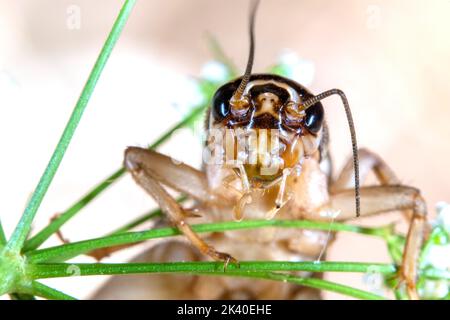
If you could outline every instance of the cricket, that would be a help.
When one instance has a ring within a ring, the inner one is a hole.
[[[406,245],[399,274],[400,283],[406,286],[410,299],[417,299],[416,286],[418,256],[427,226],[425,202],[416,188],[400,184],[395,174],[381,158],[368,149],[358,149],[355,130],[348,100],[340,89],[331,89],[315,95],[306,88],[292,80],[277,75],[252,73],[252,67],[255,56],[255,20],[259,1],[253,1],[249,21],[250,50],[244,75],[220,87],[215,94],[208,111],[205,129],[207,133],[206,154],[202,171],[176,161],[167,156],[145,148],[129,147],[125,152],[124,165],[136,181],[158,204],[172,225],[176,226],[190,242],[193,256],[201,252],[199,259],[209,258],[224,262],[225,273],[229,262],[238,265],[240,260],[313,261],[325,254],[321,251],[332,241],[325,231],[303,233],[296,230],[277,231],[270,228],[248,232],[233,231],[202,237],[192,230],[191,224],[202,220],[211,222],[247,219],[303,219],[325,221],[346,221],[366,216],[401,210],[409,223]],[[283,283],[270,283],[252,284],[255,280],[240,280],[225,278],[197,278],[178,298],[196,299],[320,299],[320,291]],[[329,132],[324,118],[325,112],[322,100],[334,95],[340,97],[347,117],[352,140],[353,157],[335,179],[332,175],[328,144]],[[195,215],[191,207],[188,212],[167,192],[166,187],[176,190],[195,200]],[[164,276],[163,287],[153,288],[155,292],[163,292],[176,286],[179,278]],[[371,171],[375,173],[380,185],[360,186]],[[172,252],[173,243],[165,242],[151,252]],[[147,257],[153,261],[156,257]]]
[[[315,86],[289,69],[304,58],[279,63],[262,70],[258,64],[265,54],[297,39],[283,34],[275,44],[270,44],[275,32],[292,28],[297,19],[288,27],[273,28],[272,23],[283,24],[284,13],[277,15],[270,9],[257,16],[266,1],[250,0],[237,9],[244,12],[243,26],[226,22],[221,26],[211,17],[211,24],[230,31],[234,55],[242,58],[241,67],[237,67],[225,52],[230,42],[222,48],[215,36],[209,38],[214,60],[207,63],[216,74],[201,71],[201,76],[190,76],[194,98],[188,84],[164,68],[161,58],[195,60],[170,41],[158,43],[175,49],[176,55],[166,58],[166,50],[150,49],[165,52],[153,61],[143,49],[125,49],[115,63],[120,75],[104,87],[108,100],[98,100],[97,107],[108,106],[97,117],[106,123],[90,125],[95,131],[86,131],[72,164],[77,176],[55,189],[57,202],[76,192],[76,177],[85,182],[107,167],[103,161],[117,155],[117,170],[108,175],[62,211],[51,202],[44,208],[47,215],[37,224],[35,218],[57,172],[107,62],[137,0],[124,0],[51,157],[34,191],[30,193],[17,224],[11,229],[9,210],[2,210],[0,225],[0,297],[13,300],[137,299],[142,300],[322,300],[334,295],[367,300],[395,299],[400,300],[450,299],[450,204],[433,198],[445,189],[443,179],[428,180],[436,192],[430,194],[429,187],[402,168],[397,170],[398,162],[418,158],[417,165],[426,168],[437,166],[437,155],[425,151],[438,145],[431,127],[443,124],[434,117],[420,133],[406,133],[414,119],[438,113],[428,105],[427,95],[438,96],[440,70],[427,61],[410,68],[411,61],[419,61],[423,53],[412,50],[416,42],[398,43],[391,30],[403,31],[404,25],[391,17],[408,19],[396,4],[368,5],[366,25],[351,39],[361,51],[357,67],[344,43],[341,50],[317,59],[325,66],[320,74],[330,81]],[[190,302],[178,304],[177,315],[209,316],[216,314],[271,314],[279,309],[269,303],[208,305]],[[9,62],[11,71],[0,80],[0,88],[11,88],[5,96],[20,117],[22,110],[14,104],[19,93],[34,102],[33,93],[45,88],[44,81],[36,88],[23,80],[28,71]],[[69,222],[123,176],[129,184],[104,202],[105,208],[93,206],[85,219],[73,223],[73,230],[63,228]],[[84,7],[77,3],[67,8],[72,46],[82,40],[77,31],[89,33],[92,25],[82,23]],[[189,4],[190,13],[178,12],[176,27],[167,36],[179,36],[179,26],[207,3]],[[132,128],[140,121],[145,137],[153,130],[159,134],[152,143],[139,144]],[[355,2],[354,22],[340,25],[342,36],[335,41],[340,44],[348,29],[363,21],[359,2]],[[45,64],[29,60],[40,68],[55,66],[58,85],[61,77],[70,78],[68,70],[59,71],[57,54]],[[434,81],[416,80],[421,92],[404,81],[411,73],[430,77]],[[161,22],[172,24],[172,2],[167,10],[167,22],[162,11],[154,15],[156,26]],[[145,17],[134,31],[139,35],[162,30],[149,28]],[[412,151],[403,155],[397,145],[402,139],[418,146]],[[371,237],[385,246],[374,254],[369,240],[358,243],[360,237]],[[188,110],[170,109],[170,99],[183,98]],[[412,15],[427,16],[422,3],[409,6]],[[411,59],[396,68],[402,48],[411,52]],[[14,140],[6,149],[20,161],[23,157]],[[313,46],[314,52],[304,54],[319,58],[327,40]],[[428,34],[420,23],[434,25],[435,19],[424,19],[417,25],[423,40]],[[305,17],[319,10],[315,5],[301,3]],[[438,54],[444,45],[436,40],[424,48]],[[142,79],[142,87],[127,87],[124,78]],[[398,136],[385,129],[396,122],[404,124]],[[328,72],[327,59],[342,66],[339,72]],[[335,16],[332,10],[315,22],[314,27]],[[358,122],[375,115],[381,118],[358,127]],[[257,20],[275,19],[264,24],[264,32],[258,32]],[[241,48],[235,36],[237,26],[245,44]],[[79,290],[76,297],[63,292],[71,286]],[[99,147],[100,140],[112,146],[110,153]],[[358,36],[364,38],[371,48],[361,48]],[[298,40],[300,44],[311,29],[304,28]],[[25,35],[34,33],[35,28],[27,26],[22,29]],[[170,151],[172,146],[184,154],[175,157]],[[3,123],[13,129],[20,126],[9,120]],[[25,128],[18,131],[37,141]],[[169,149],[159,148],[169,140],[173,142]],[[415,172],[417,161],[405,164]],[[185,45],[197,45],[187,35]],[[368,80],[355,83],[367,71]],[[197,28],[204,28],[205,21],[197,20]],[[16,26],[16,20],[11,17],[6,24]],[[79,49],[70,59],[80,60]],[[307,64],[302,64],[301,72],[311,70]],[[362,100],[369,102],[365,109],[359,108]],[[180,134],[180,129],[188,129],[190,136]],[[340,113],[345,121],[341,124],[335,115]],[[393,11],[381,17],[384,7]],[[378,40],[387,44],[378,51]],[[391,90],[385,99],[382,87]],[[117,224],[121,225],[111,231],[103,230]],[[142,2],[145,10],[155,5]],[[354,277],[341,281],[341,274]],[[37,155],[37,147],[26,154]],[[436,203],[435,212],[426,205]],[[347,78],[340,73],[356,72]],[[391,146],[377,145],[378,139]],[[21,57],[11,54],[13,63]],[[130,109],[122,111],[124,100]],[[384,156],[390,150],[396,158]],[[11,43],[21,42],[11,35]],[[418,109],[426,102],[426,112]],[[192,163],[192,155],[202,162]],[[372,140],[366,143],[367,130]],[[145,212],[135,215],[134,208]],[[34,119],[25,125],[36,125]],[[392,39],[383,39],[388,32]],[[279,7],[274,1],[271,9]]]

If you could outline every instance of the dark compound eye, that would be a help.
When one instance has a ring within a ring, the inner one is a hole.
[[[233,94],[236,89],[236,86],[231,84],[227,84],[218,89],[215,94],[213,98],[212,105],[212,115],[216,121],[222,121],[226,117],[227,117],[230,111],[230,106],[229,102]]]
[[[307,128],[309,132],[315,134],[319,132],[322,126],[324,116],[324,112],[323,107],[320,103],[316,103],[316,104],[310,107],[306,110],[306,114],[304,122],[306,127]]]

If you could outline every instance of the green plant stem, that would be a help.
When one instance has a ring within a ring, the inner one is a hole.
[[[145,222],[150,220],[156,217],[158,217],[162,215],[162,211],[160,209],[156,209],[149,212],[141,216],[121,227],[108,234],[109,235],[114,235],[126,232],[140,225]]]
[[[84,196],[64,212],[55,219],[46,227],[31,238],[25,243],[24,252],[36,249],[58,230],[68,221],[99,195],[120,178],[126,172],[124,168],[120,168],[103,181],[96,186]],[[206,108],[206,105],[201,105],[193,110],[182,120],[171,128],[147,148],[151,149],[155,149],[165,142],[177,130],[185,126],[195,120],[198,116],[202,114]]]
[[[229,274],[223,274],[229,276],[234,276],[252,278],[271,280],[284,282],[288,282],[316,289],[339,293],[345,295],[359,299],[370,300],[384,300],[387,298],[372,293],[351,287],[333,282],[325,280],[313,278],[304,278],[285,274],[260,272],[261,273],[249,273],[233,272]],[[212,275],[211,273],[206,273],[202,275]],[[220,274],[213,274],[218,275]]]
[[[6,238],[3,227],[1,221],[0,222],[0,245],[5,245],[7,241]]]
[[[179,230],[175,228],[160,228],[139,232],[130,232],[72,243],[62,245],[33,251],[26,253],[30,262],[61,262],[96,249],[139,242],[150,239],[174,236],[180,234]],[[322,230],[341,231],[345,231],[384,237],[385,231],[384,227],[378,228],[366,228],[357,226],[338,223],[334,223],[300,220],[247,220],[249,221],[233,222],[235,221],[217,223],[199,224],[192,226],[195,231],[200,233],[207,232],[221,232],[229,230],[233,230],[252,229],[268,227],[299,228]]]
[[[450,271],[442,270],[429,267],[428,267],[423,270],[422,269],[421,275],[428,279],[436,280],[440,280],[444,279],[445,280],[450,281]]]
[[[30,231],[32,222],[41,203],[54,177],[66,151],[90,98],[104,67],[118,39],[130,13],[135,3],[135,0],[126,0],[102,49],[95,64],[83,89],[77,103],[62,135],[50,160],[22,216],[7,245],[8,249],[19,253]]]
[[[53,288],[47,286],[39,282],[35,281],[33,281],[32,286],[32,294],[41,297],[49,299],[62,300],[76,300],[75,298],[59,291]]]
[[[125,170],[123,169],[118,170],[112,174],[102,182],[91,190],[89,193],[84,196],[76,203],[64,212],[51,221],[46,227],[34,236],[25,242],[23,251],[25,252],[34,249],[38,247],[43,243],[53,234],[57,231],[71,218],[94,199],[98,195],[104,190],[118,178],[124,174]]]
[[[12,301],[13,300],[36,300],[35,296],[29,294],[21,293],[13,293],[9,295]]]
[[[80,271],[80,275],[84,276],[93,275],[103,275],[126,274],[151,273],[228,273],[235,271],[251,273],[259,271],[296,271],[319,272],[355,272],[359,273],[374,272],[385,274],[392,274],[396,272],[396,266],[389,264],[349,262],[340,262],[328,261],[318,262],[302,261],[298,262],[286,261],[241,261],[238,265],[230,263],[224,272],[224,262],[198,261],[196,262],[179,262],[157,263],[126,263],[118,264],[88,263],[76,264],[78,263],[33,264],[29,266],[30,275],[35,279],[62,277],[66,277],[72,275],[68,271],[75,267]]]
[[[225,272],[223,268],[223,263],[215,262],[187,262],[165,263],[145,263],[123,264],[39,264],[30,266],[30,273],[35,279],[45,278],[64,277],[68,276],[68,271],[70,267],[76,266],[80,271],[80,276],[97,275],[116,275],[150,273],[184,273],[200,275],[219,276],[233,276],[289,282],[318,289],[331,291],[362,299],[384,299],[383,297],[364,291],[339,284],[319,279],[297,277],[288,274],[268,272],[266,270],[289,271],[302,271],[323,272],[327,271],[342,272],[373,272],[375,267],[380,273],[391,274],[397,269],[392,265],[384,264],[351,263],[343,262],[323,262],[319,263],[309,262],[286,262],[260,261],[250,262],[246,261],[240,263],[239,267],[233,264],[229,264]]]

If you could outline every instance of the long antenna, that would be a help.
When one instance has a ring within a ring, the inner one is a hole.
[[[245,72],[238,88],[233,95],[230,101],[233,104],[241,102],[243,94],[248,83],[250,78],[253,65],[254,57],[255,46],[254,31],[255,19],[258,6],[260,1],[256,0],[252,2],[250,14],[249,30],[250,42],[250,48],[249,53],[248,60]]]
[[[346,114],[351,136],[353,155],[354,178],[355,188],[355,196],[356,216],[359,217],[360,215],[360,192],[359,171],[359,167],[358,150],[355,129],[350,107],[347,99],[345,95],[341,90],[337,89],[333,89],[324,92],[305,101],[302,106],[305,110],[320,101],[332,95],[339,95],[343,103]]]

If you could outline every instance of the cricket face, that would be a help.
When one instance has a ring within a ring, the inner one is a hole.
[[[241,80],[238,79],[219,88],[214,97],[209,123],[209,142],[213,141],[223,157],[223,165],[233,168],[239,177],[247,179],[250,186],[255,187],[263,187],[274,183],[293,170],[300,171],[303,157],[313,155],[317,152],[321,137],[323,117],[323,108],[320,102],[303,111],[301,107],[301,102],[312,96],[306,89],[292,81],[275,75],[253,75],[245,89],[244,95],[246,103],[238,108],[231,107],[230,100]]]

